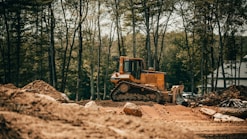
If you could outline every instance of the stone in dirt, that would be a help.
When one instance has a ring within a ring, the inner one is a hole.
[[[139,108],[136,104],[128,102],[124,105],[124,106],[123,110],[125,114],[130,115],[131,115],[135,116],[140,117],[142,116],[142,112],[140,108],[140,106]]]
[[[219,113],[217,113],[213,115],[214,121],[230,122],[243,122],[244,120],[240,118],[233,116],[223,114]]]
[[[201,108],[200,111],[205,114],[211,116],[215,114],[216,112],[216,111],[211,109],[205,108]]]
[[[85,108],[92,110],[99,110],[99,106],[94,102],[96,101],[91,101],[85,104]]]

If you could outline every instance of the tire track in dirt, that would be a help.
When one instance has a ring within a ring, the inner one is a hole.
[[[247,136],[247,122],[215,122],[209,117],[203,114],[198,110],[201,108],[194,108],[186,107],[179,105],[165,105],[153,104],[153,106],[143,105],[139,106],[142,108],[143,114],[143,118],[152,119],[156,119],[168,122],[184,129],[192,131],[196,134],[202,137],[207,138],[234,138],[239,139],[246,138]]]

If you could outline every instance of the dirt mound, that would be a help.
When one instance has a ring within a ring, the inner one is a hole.
[[[218,92],[219,95],[223,98],[237,98],[241,97],[243,98],[247,98],[247,87],[245,86],[239,86],[233,85],[231,86],[230,86],[227,88]]]
[[[84,106],[73,103],[62,103],[49,96],[31,91],[33,89],[43,92],[56,92],[46,84],[42,84],[48,89],[42,90],[42,87],[38,90],[34,87],[39,87],[38,83],[42,83],[41,81],[30,84],[23,88],[12,89],[2,86],[0,88],[0,138],[73,138],[93,138],[91,139],[100,138],[135,138],[139,139],[158,138],[198,138],[193,132],[183,129],[165,121],[161,121],[144,119],[131,116],[127,116],[123,114],[110,113],[102,108],[98,110],[91,110],[84,108]]]
[[[0,84],[0,87],[3,87],[1,86],[13,89],[17,89],[17,88],[14,84],[8,83],[10,84]]]
[[[24,89],[29,92],[34,92],[50,96],[57,100],[58,101],[64,102],[68,102],[68,98],[65,97],[65,95],[62,95],[64,94],[58,91],[53,87],[47,83],[41,80],[36,80],[32,82],[23,87],[22,89]]]

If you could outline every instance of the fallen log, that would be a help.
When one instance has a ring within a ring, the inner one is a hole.
[[[238,117],[244,119],[246,119],[247,117],[247,108],[237,108],[223,107],[219,107],[218,110],[218,112],[229,115]]]

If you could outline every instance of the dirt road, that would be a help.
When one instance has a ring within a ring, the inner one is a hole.
[[[202,107],[192,108],[179,105],[170,105],[172,104],[161,105],[153,103],[145,104],[136,102],[136,104],[137,104],[141,107],[143,114],[142,118],[144,119],[151,120],[155,119],[159,121],[164,121],[172,125],[174,125],[182,129],[193,131],[193,133],[201,137],[206,138],[235,138],[237,139],[242,138],[246,138],[247,136],[247,121],[243,122],[216,122],[208,116],[203,114],[199,111]],[[121,105],[117,107],[116,111],[121,112]],[[109,109],[110,110],[114,109],[114,107],[105,107],[105,109]],[[207,108],[216,109],[215,107],[211,107],[205,106]],[[107,106],[108,105],[109,105],[113,102],[108,102]],[[116,103],[111,106],[116,106]],[[103,103],[99,102],[99,105]]]

